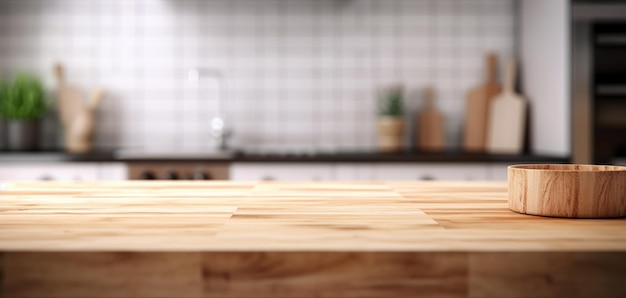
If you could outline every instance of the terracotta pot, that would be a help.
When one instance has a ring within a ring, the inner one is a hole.
[[[3,119],[0,119],[0,150],[4,150],[5,149],[6,137],[6,127],[5,123]]]
[[[378,145],[379,151],[384,152],[397,152],[402,151],[404,144],[405,119],[401,117],[381,116],[378,119],[377,127],[378,125]]]

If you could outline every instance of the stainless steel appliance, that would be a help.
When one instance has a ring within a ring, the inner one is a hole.
[[[626,149],[626,22],[598,22],[593,25],[592,33],[593,39],[593,48],[592,87],[594,117],[593,126],[595,139],[594,146],[594,163],[606,163],[623,154]]]
[[[572,119],[573,161],[577,163],[615,163],[626,158],[626,3],[619,1],[608,3],[604,1],[574,1],[572,7],[571,55],[572,75]]]
[[[166,161],[144,162],[138,162],[134,161],[128,163],[128,179],[133,180],[229,180],[229,162],[203,162],[181,161]]]
[[[225,83],[223,75],[220,70],[211,68],[195,68],[188,71],[188,79],[192,88],[195,89],[195,96],[199,98],[200,94],[201,85],[207,85],[203,87],[213,86],[215,91],[214,95],[216,102],[216,108],[213,116],[210,122],[210,134],[214,142],[214,147],[220,150],[225,150],[227,147],[227,141],[231,134],[229,127],[226,124],[223,110],[225,97]]]
[[[229,179],[229,168],[230,160],[234,155],[232,151],[218,150],[209,148],[132,148],[119,150],[115,154],[115,158],[126,163],[128,170],[128,179],[159,180],[225,180]]]

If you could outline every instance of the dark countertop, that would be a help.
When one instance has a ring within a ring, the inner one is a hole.
[[[534,163],[567,163],[571,159],[561,157],[529,155],[500,155],[477,153],[470,153],[458,151],[450,151],[446,152],[413,152],[391,153],[367,152],[342,152],[330,153],[289,155],[273,154],[240,154],[234,158],[236,161],[245,162],[375,162],[406,162],[429,163],[479,163],[488,162],[493,163],[497,162]]]
[[[60,150],[49,150],[43,151],[26,151],[20,152],[4,151],[0,151],[0,163],[15,162],[94,162],[111,162],[116,161],[115,159],[114,150],[103,150],[95,151],[83,154],[73,154],[64,152]]]
[[[296,162],[300,163],[331,162],[368,162],[372,163],[385,162],[397,163],[401,162],[430,163],[551,163],[570,163],[570,158],[540,155],[499,155],[450,151],[437,153],[429,152],[406,152],[390,154],[369,151],[357,152],[330,152],[310,154],[254,153],[237,152],[230,158],[207,158],[197,159],[187,158],[183,160],[171,158],[164,159],[160,158],[138,159],[121,159],[117,158],[114,150],[100,150],[85,154],[71,154],[60,151],[8,152],[0,150],[0,163],[11,162],[252,162],[256,163],[267,162]]]

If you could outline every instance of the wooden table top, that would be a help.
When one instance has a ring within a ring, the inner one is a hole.
[[[0,184],[0,251],[292,251],[451,251],[626,251],[626,218],[596,220],[547,218],[517,214],[508,209],[506,184],[502,182],[276,182],[238,182],[224,181],[202,182],[127,181],[121,182],[18,182]]]

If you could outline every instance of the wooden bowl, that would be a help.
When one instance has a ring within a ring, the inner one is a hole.
[[[526,214],[555,217],[580,218],[609,218],[626,216],[626,167],[597,165],[544,164],[542,165],[514,165],[508,167],[508,174],[509,208],[516,212]]]

